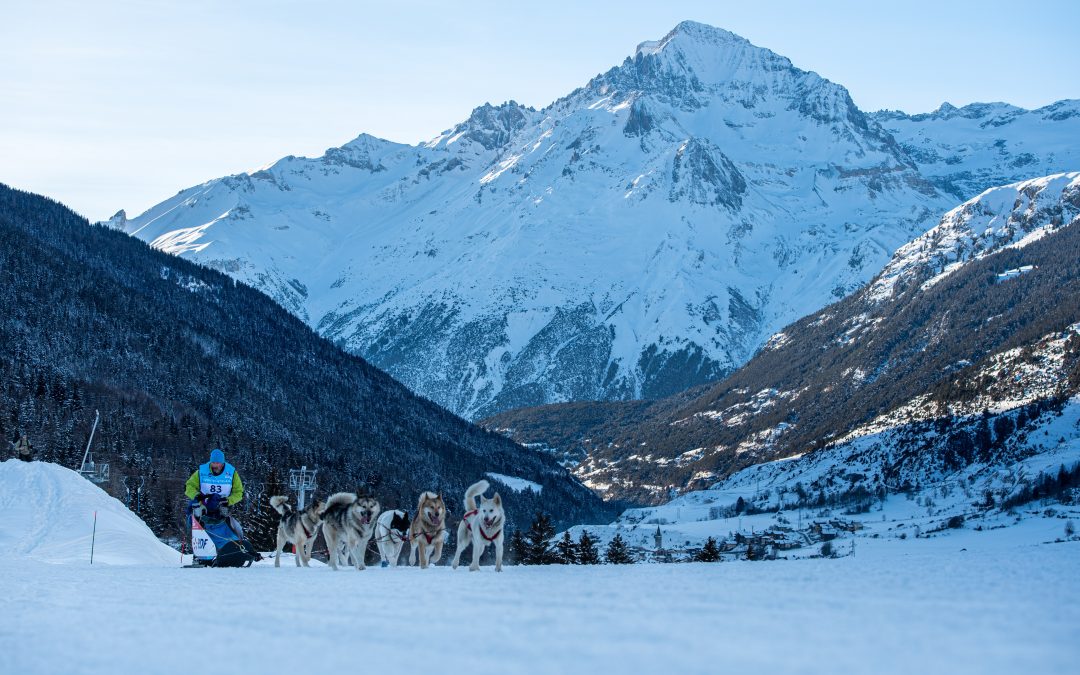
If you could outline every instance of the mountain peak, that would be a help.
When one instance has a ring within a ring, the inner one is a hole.
[[[484,148],[490,150],[505,144],[514,132],[526,126],[536,111],[532,108],[511,100],[498,105],[487,103],[477,107],[472,111],[468,119],[428,144],[431,148],[444,140],[448,143],[461,139],[475,142]]]
[[[732,44],[738,44],[752,46],[748,40],[729,31],[702,23],[687,20],[681,22],[661,39],[657,41],[646,41],[639,44],[635,52],[635,56],[656,54],[662,51],[670,44],[689,44],[693,43],[714,46]]]

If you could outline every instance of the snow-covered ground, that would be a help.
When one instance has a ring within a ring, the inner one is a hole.
[[[332,571],[267,565],[232,570],[42,564],[24,559],[0,558],[0,582],[8,607],[0,640],[0,671],[7,673],[171,673],[203,668],[268,672],[408,668],[480,673],[632,672],[697,673],[735,672],[748,667],[762,672],[993,673],[1072,673],[1080,656],[1080,580],[1076,573],[1080,544],[1020,545],[989,533],[970,533],[943,541],[862,541],[855,557],[781,562],[575,567],[509,567],[502,573],[406,568]]]
[[[925,673],[1074,672],[1080,653],[1080,578],[1076,573],[1080,542],[1052,543],[1061,535],[1059,519],[1030,518],[1012,527],[988,531],[958,530],[932,539],[859,538],[855,555],[834,559],[613,566],[507,567],[504,572],[405,568],[331,571],[322,566],[299,570],[287,559],[279,570],[268,560],[249,569],[182,569],[179,557],[154,540],[135,517],[116,518],[91,567],[86,539],[78,536],[92,510],[120,504],[70,471],[49,464],[0,463],[0,592],[8,608],[0,625],[0,673],[153,673],[237,671],[275,672],[405,668],[483,673],[628,672],[709,673],[737,671]],[[46,497],[33,495],[50,487],[59,490]],[[837,543],[846,553],[850,540]]]

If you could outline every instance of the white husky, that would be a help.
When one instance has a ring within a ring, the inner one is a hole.
[[[375,537],[381,559],[385,566],[396,567],[398,562],[403,545],[407,539],[410,525],[410,521],[406,512],[401,510],[390,510],[382,513],[376,522]]]
[[[494,545],[496,560],[495,571],[501,571],[503,552],[505,515],[500,495],[496,492],[492,499],[483,498],[483,494],[490,486],[487,480],[481,480],[468,488],[464,500],[466,512],[457,529],[457,544],[452,568],[457,569],[462,552],[467,546],[472,545],[472,560],[469,571],[479,571],[479,560],[488,543]],[[475,500],[479,495],[481,499],[478,508]]]

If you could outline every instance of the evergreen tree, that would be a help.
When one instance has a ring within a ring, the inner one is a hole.
[[[695,556],[693,560],[703,562],[717,562],[721,560],[720,551],[715,538],[709,537],[702,549]]]
[[[565,531],[562,539],[556,545],[556,559],[559,564],[569,565],[578,563],[578,556],[576,547],[570,536],[569,531]]]
[[[556,562],[556,557],[550,546],[550,541],[555,537],[555,529],[548,515],[542,513],[538,513],[530,528],[527,538],[526,551],[523,563],[533,565],[544,565]]]
[[[597,548],[595,539],[588,532],[583,530],[581,535],[577,544],[577,560],[578,564],[589,565],[595,565],[600,564],[600,557]]]
[[[509,543],[508,560],[509,564],[528,564],[526,561],[528,549],[527,544],[520,530],[514,530]]]
[[[609,564],[632,564],[634,560],[620,534],[616,534],[609,544],[605,552],[605,561]]]
[[[276,467],[270,466],[265,483],[261,489],[249,489],[244,500],[247,504],[247,512],[243,524],[245,536],[250,540],[258,551],[272,551],[276,546],[276,533],[280,516],[269,504],[270,496],[288,495],[281,473]],[[297,508],[296,497],[289,495],[291,506]]]

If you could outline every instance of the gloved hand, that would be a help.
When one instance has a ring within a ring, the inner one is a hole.
[[[195,497],[195,501],[199,503],[204,503],[207,497],[208,496],[200,492],[199,491]]]
[[[205,495],[202,503],[209,512],[216,512],[225,501],[217,494]]]

